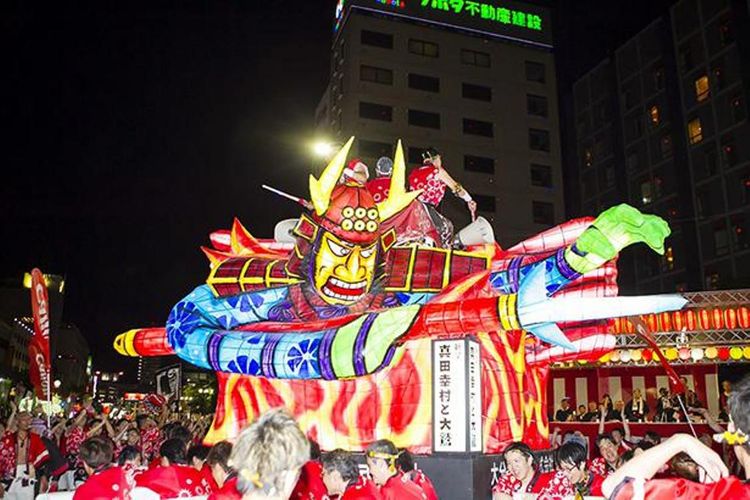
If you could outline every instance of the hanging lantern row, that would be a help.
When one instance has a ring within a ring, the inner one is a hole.
[[[745,306],[730,308],[690,309],[646,315],[644,319],[651,332],[666,332],[688,330],[686,331],[729,329],[750,329],[750,308]],[[612,333],[634,333],[635,329],[632,323],[626,318],[617,318],[613,319]]]
[[[712,346],[704,348],[700,347],[671,347],[663,349],[662,352],[668,361],[698,362],[706,360],[733,361],[750,360],[750,346],[717,347]],[[649,362],[658,360],[656,353],[652,349],[646,348],[641,349],[624,349],[616,350],[603,356],[599,359],[599,363],[628,363]]]

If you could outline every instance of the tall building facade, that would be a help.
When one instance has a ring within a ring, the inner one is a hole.
[[[498,242],[507,247],[564,219],[556,81],[551,41],[550,12],[538,6],[507,2],[502,7],[476,2],[354,0],[340,3],[336,15],[330,82],[315,113],[318,132],[341,143],[352,135],[358,137],[353,153],[373,168],[379,156],[392,156],[396,139],[402,139],[409,167],[422,163],[421,153],[428,147],[438,148],[446,168],[472,195],[478,205],[478,211],[493,224]],[[469,220],[464,204],[447,194],[442,209],[459,228]]]
[[[684,0],[675,4],[666,17],[657,19],[616,50],[614,54],[576,81],[573,88],[576,165],[576,201],[569,206],[571,215],[594,214],[621,201],[666,218],[673,231],[662,258],[643,248],[630,250],[620,262],[620,285],[626,292],[661,292],[750,286],[750,241],[747,236],[750,220],[750,145],[750,129],[747,122],[747,99],[750,71],[748,37],[748,4],[706,0]]]

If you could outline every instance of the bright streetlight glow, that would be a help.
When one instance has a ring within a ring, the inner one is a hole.
[[[324,158],[330,156],[333,151],[333,146],[331,143],[323,141],[318,141],[313,144],[313,150],[314,154],[318,157],[322,157]]]

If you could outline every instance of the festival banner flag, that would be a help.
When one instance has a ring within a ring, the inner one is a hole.
[[[29,354],[29,371],[31,380],[38,398],[49,401],[51,393],[50,389],[51,369],[49,339],[49,305],[48,294],[44,278],[40,270],[35,267],[31,273],[32,277],[31,292],[31,299],[34,328],[34,335],[29,344],[28,350]]]

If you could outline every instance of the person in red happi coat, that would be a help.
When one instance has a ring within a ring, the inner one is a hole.
[[[399,453],[394,444],[388,440],[378,440],[368,446],[365,454],[368,466],[374,482],[378,486],[382,498],[386,500],[426,500],[426,495],[419,486],[398,470],[396,463]]]
[[[209,483],[201,472],[187,464],[185,442],[175,437],[164,442],[160,447],[161,465],[155,468],[146,471],[136,477],[136,485],[148,488],[159,494],[161,498],[169,498],[189,496],[201,496],[210,494],[212,490]]]
[[[227,464],[231,455],[232,444],[226,441],[222,441],[214,445],[209,452],[206,460],[206,464],[209,468],[217,485],[217,489],[209,495],[207,500],[241,500],[242,496],[237,489],[237,472]]]
[[[365,477],[359,474],[359,467],[351,454],[341,449],[337,449],[324,455],[322,459],[323,479],[329,498],[338,498],[338,500],[376,500],[381,498],[380,492],[374,483]]]
[[[102,437],[94,437],[86,440],[80,445],[79,452],[83,467],[89,477],[84,483],[76,489],[73,498],[75,500],[130,500],[130,494],[135,485],[132,480],[121,467],[112,465],[113,453],[113,447],[110,440]]]

